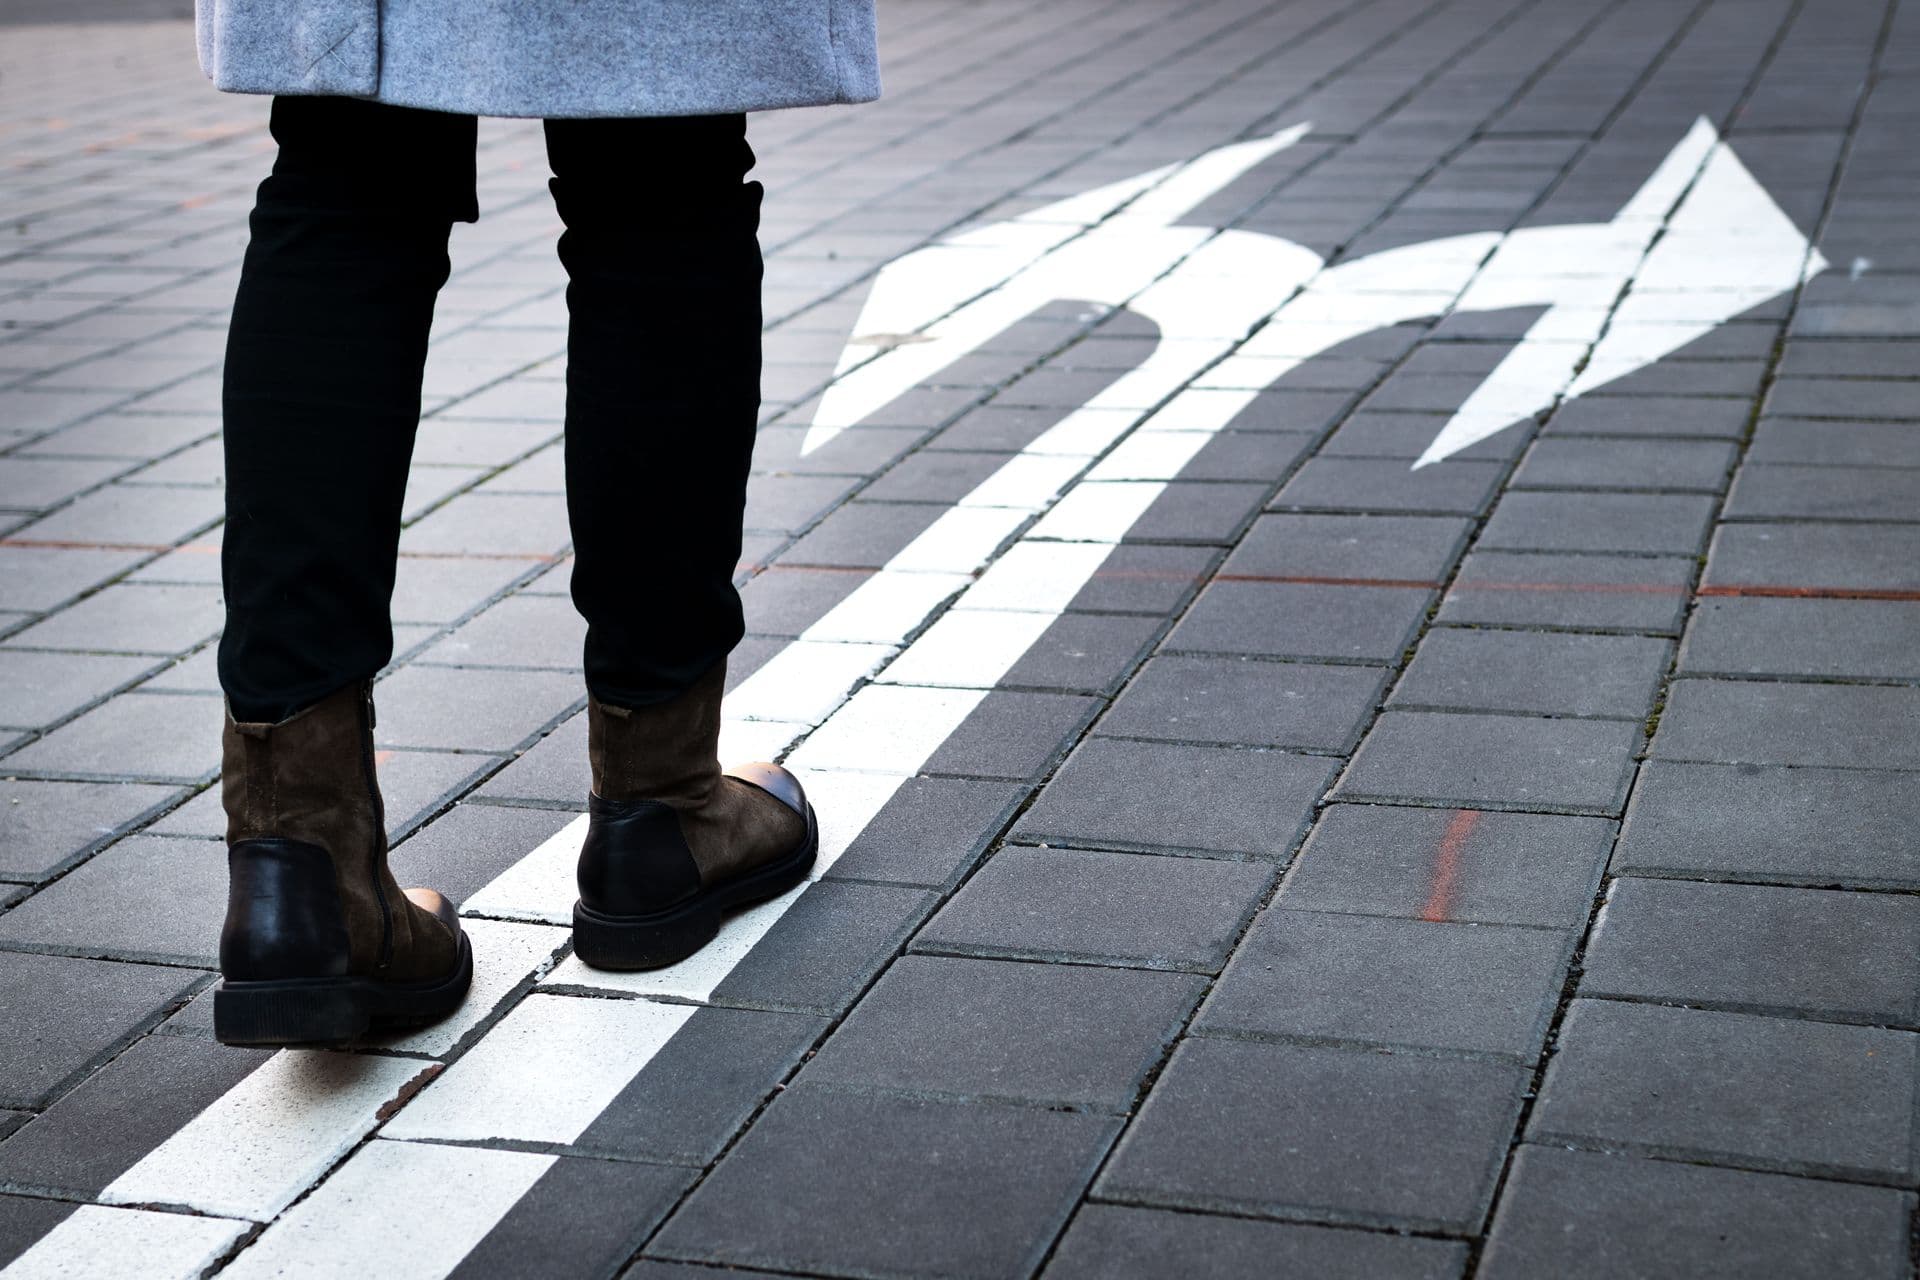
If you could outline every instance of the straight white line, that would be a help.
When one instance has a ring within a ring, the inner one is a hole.
[[[87,1205],[82,1206],[27,1249],[1,1272],[9,1280],[86,1280],[137,1275],[146,1280],[195,1280],[249,1228],[242,1222],[178,1214]]]

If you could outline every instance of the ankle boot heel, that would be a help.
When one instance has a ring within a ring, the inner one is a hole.
[[[721,923],[721,911],[699,902],[681,910],[664,913],[657,919],[605,917],[576,902],[573,919],[575,953],[582,962],[594,968],[619,971],[653,970],[673,965],[692,956],[716,937]]]
[[[279,982],[225,983],[214,992],[214,1019],[216,1040],[231,1045],[340,1045],[354,1040],[367,1030],[372,1020],[364,1002],[344,980],[290,981]]]

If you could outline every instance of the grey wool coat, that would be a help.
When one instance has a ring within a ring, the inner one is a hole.
[[[466,114],[532,117],[645,116],[707,114],[872,100],[880,94],[873,0],[195,0],[200,66],[221,90],[250,93],[339,95]]]

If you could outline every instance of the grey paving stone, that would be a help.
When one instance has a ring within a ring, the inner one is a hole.
[[[151,658],[117,655],[0,650],[0,724],[29,729],[44,727],[125,685],[155,664]],[[38,628],[28,628],[27,635]]]
[[[1613,864],[1616,874],[1647,873],[1839,886],[1920,887],[1920,869],[1912,858],[1912,833],[1920,824],[1920,796],[1911,773],[1848,769],[1684,763],[1652,759],[1644,765]]]
[[[1276,496],[1271,509],[1283,511],[1346,511],[1478,515],[1489,505],[1505,470],[1503,464],[1451,458],[1446,466],[1434,466],[1415,471],[1399,460],[1321,456],[1308,461]]]
[[[1355,402],[1355,395],[1346,391],[1323,391],[1282,388],[1257,393],[1249,404],[1226,425],[1237,431],[1271,431],[1318,434],[1337,422]]]
[[[0,608],[36,612],[50,610],[122,572],[148,556],[138,551],[64,547],[36,547],[0,545]]]
[[[1000,960],[910,955],[893,963],[801,1072],[798,1083],[837,1084],[975,1099],[1017,1100],[1070,1109],[1123,1113],[1131,1110],[1143,1078],[1157,1065],[1203,992],[1202,979],[1187,975],[1075,965],[1033,964]]]
[[[783,471],[799,474],[840,475],[865,475],[883,468],[927,437],[926,429],[862,425],[843,431],[812,453],[802,457],[799,450],[807,428],[784,423],[762,426],[756,436],[753,463],[755,472]]]
[[[1762,416],[1746,456],[1753,463],[1847,466],[1920,466],[1920,434],[1911,424],[1899,423],[1789,419]]]
[[[1029,794],[1028,788],[1014,784],[953,778],[918,777],[907,780],[832,864],[825,876],[945,888],[965,875]]]
[[[1361,410],[1347,417],[1326,441],[1318,453],[1321,458],[1377,458],[1400,459],[1409,464],[1423,454],[1443,430],[1451,415],[1447,413]],[[1473,462],[1500,462],[1520,455],[1531,437],[1531,431],[1510,427],[1461,451],[1448,461]]]
[[[1107,736],[1345,752],[1353,747],[1384,686],[1384,676],[1372,668],[1252,661],[1244,658],[1163,656],[1149,660],[1099,723],[1098,732]]]
[[[1182,1043],[1096,1185],[1098,1196],[1182,1208],[1215,1209],[1237,1214],[1444,1231],[1472,1230],[1486,1211],[1527,1077],[1521,1068],[1500,1064],[1208,1038]]]
[[[1760,347],[1744,359],[1666,358],[1641,368],[1600,388],[1597,393],[1604,396],[1628,395],[1635,396],[1663,395],[1755,398],[1767,373],[1766,347]],[[1690,345],[1685,351],[1696,355],[1701,353]]]
[[[861,571],[798,568],[775,564],[749,580],[740,590],[748,633],[795,638],[861,585],[870,575]]]
[[[1516,491],[1507,493],[1496,507],[1476,545],[1488,549],[1695,555],[1702,549],[1713,519],[1713,500],[1709,497],[1675,494],[1631,494]]]
[[[564,501],[559,495],[498,494],[467,493],[458,496],[406,528],[399,543],[403,554],[443,557],[455,556],[508,557],[534,562],[558,552],[571,541]]]
[[[1641,727],[1631,722],[1540,719],[1532,717],[1389,711],[1378,719],[1333,793],[1342,800],[1418,801],[1448,805],[1616,815],[1625,799]]]
[[[1916,1036],[1910,1032],[1607,1001],[1573,1001],[1527,1131],[1530,1141],[1596,1144],[1707,1163],[1871,1180],[1911,1182],[1914,1162],[1909,1135],[1915,1099]]]
[[[1439,583],[1451,568],[1471,528],[1467,521],[1449,517],[1399,516],[1269,515],[1261,517],[1229,556],[1222,569],[1223,577],[1323,580],[1400,585]]]
[[[1306,433],[1221,431],[1213,434],[1178,474],[1184,480],[1240,481],[1259,480],[1269,485],[1279,481],[1312,447],[1315,437]]]
[[[1767,400],[1766,410],[1777,415],[1819,418],[1835,416],[1837,412],[1851,418],[1903,420],[1920,420],[1920,406],[1915,402],[1912,369],[1911,365],[1899,378],[1783,376],[1772,387]]]
[[[88,1070],[130,1039],[154,1023],[201,979],[201,973],[155,966],[0,951],[0,990],[6,991],[6,1014],[0,1025],[0,1106],[41,1110]]]
[[[715,1003],[751,1007],[834,1014],[845,1008],[935,908],[935,896],[910,887],[819,881],[807,889],[761,940],[714,989]]]
[[[14,454],[0,459],[0,507],[24,510],[43,510],[110,479],[127,468],[125,462],[103,459],[39,458]]]
[[[887,563],[938,518],[941,508],[925,503],[854,502],[840,507],[791,547],[781,558],[783,565],[878,569]]]
[[[214,967],[226,904],[226,850],[223,842],[175,839],[141,835],[119,841],[0,918],[0,944],[28,946],[70,954]]]
[[[1737,524],[1721,526],[1715,533],[1703,579],[1705,589],[1731,593],[1795,595],[1832,591],[1920,591],[1920,527],[1821,523]]]
[[[1063,614],[1050,626],[999,681],[1006,686],[1109,695],[1117,690],[1159,636],[1163,625],[1160,618],[1085,614]]]
[[[575,1149],[591,1153],[702,1166],[713,1161],[828,1029],[826,1019],[795,1014],[709,1007],[698,1010],[573,1142]]]
[[[1861,467],[1754,464],[1743,467],[1726,504],[1725,517],[1730,520],[1800,519],[1834,521],[1910,521],[1920,509],[1920,468]]]
[[[6,757],[6,771],[188,783],[207,778],[218,767],[223,704],[219,698],[135,693],[120,694]]]
[[[911,1099],[858,1097],[798,1087],[785,1091],[648,1245],[648,1254],[721,1263],[857,1274],[1022,1275],[1037,1267],[1111,1142],[1116,1122],[1103,1117],[1027,1108],[973,1106]]]
[[[1126,541],[1224,546],[1233,544],[1263,503],[1271,487],[1267,483],[1241,484],[1214,481],[1168,483],[1124,534]]]
[[[222,516],[222,500],[218,490],[113,484],[88,494],[23,527],[16,536],[38,542],[126,545],[170,546],[215,523]]]
[[[1080,1210],[1043,1274],[1049,1280],[1155,1280],[1172,1275],[1204,1275],[1222,1280],[1260,1280],[1277,1275],[1313,1276],[1331,1280],[1442,1280],[1462,1274],[1467,1250],[1463,1243],[1299,1224],[1270,1222],[1090,1203]]]
[[[1561,1150],[1528,1144],[1521,1146],[1490,1232],[1479,1273],[1490,1280],[1509,1280],[1548,1275],[1574,1280],[1600,1280],[1618,1276],[1731,1278],[1760,1275],[1790,1280],[1821,1280],[1828,1276],[1897,1277],[1907,1273],[1907,1224],[1913,1197],[1898,1191],[1620,1156]]]
[[[476,610],[528,572],[546,562],[539,559],[457,559],[435,556],[403,556],[399,557],[391,611],[396,623],[448,624]]]
[[[455,1280],[482,1280],[511,1275],[602,1278],[615,1273],[673,1207],[695,1176],[691,1171],[652,1165],[563,1157],[555,1162],[448,1274]]]
[[[1920,902],[1906,896],[1625,877],[1615,881],[1586,952],[1580,993],[1759,1012],[1786,1012],[1825,1019],[1913,1026],[1920,1020]]]
[[[1782,379],[1813,377],[1843,378],[1912,377],[1914,369],[1920,368],[1920,341],[1820,341],[1794,340],[1785,344],[1779,368]]]
[[[997,690],[989,693],[933,754],[924,767],[926,772],[1012,780],[1036,780],[1049,772],[1100,709],[1100,700],[1087,696]]]
[[[1868,768],[1920,769],[1920,688],[1698,679],[1675,681],[1650,751],[1655,758],[1726,763]]]
[[[1537,441],[1514,476],[1513,488],[1685,491],[1723,492],[1737,457],[1736,446],[1730,442],[1689,440],[1605,439],[1554,437]]]
[[[1209,584],[1164,642],[1166,650],[1342,661],[1393,662],[1401,656],[1423,622],[1434,593],[1423,587],[1382,587],[1302,583],[1217,580]]]
[[[1065,416],[1059,408],[1040,408],[991,403],[969,411],[929,439],[925,448],[933,451],[1016,452],[1020,450]]]
[[[211,1041],[172,1035],[150,1035],[138,1041],[0,1146],[0,1182],[68,1196],[93,1197],[271,1056],[270,1051],[232,1048]]]
[[[1652,638],[1442,628],[1428,632],[1387,703],[1398,708],[1507,711],[1550,715],[1615,717],[1642,720],[1650,709],[1673,652],[1669,642]]]
[[[1596,631],[1658,631],[1672,635],[1679,632],[1693,578],[1693,565],[1677,558],[1601,557],[1594,555],[1526,555],[1504,551],[1475,551],[1461,566],[1440,605],[1439,621],[1494,626],[1538,626]]]
[[[970,452],[955,450],[928,450],[909,455],[879,477],[862,492],[866,499],[884,502],[932,502],[949,505],[968,495],[981,483],[1001,469],[1014,454],[1006,451]]]
[[[999,851],[915,937],[915,949],[1006,958],[1078,961],[1199,972],[1218,972],[1272,877],[1268,867],[1246,862],[1102,852],[1010,847]]]
[[[459,804],[419,829],[392,850],[389,862],[400,884],[433,886],[455,902],[463,902],[575,818],[572,812],[491,805]]]
[[[1638,396],[1586,396],[1563,403],[1542,430],[1548,436],[1568,435],[1708,437],[1736,440],[1743,435],[1752,413],[1752,402],[1744,398],[1717,398]]]
[[[128,784],[54,782],[0,779],[0,879],[36,880],[57,870],[69,860],[84,855],[182,794],[174,788]]]
[[[743,529],[792,534],[809,526],[843,500],[853,489],[855,482],[843,477],[825,477],[782,474],[760,474],[749,477],[747,505],[743,515]]]
[[[1920,678],[1920,602],[1892,600],[1715,597],[1701,600],[1695,609],[1679,664],[1686,674],[1766,675],[1910,680]]]
[[[1531,1060],[1538,1054],[1560,991],[1570,937],[1558,931],[1269,909],[1258,918],[1195,1021],[1196,1032],[1262,1035],[1311,1041],[1469,1051]]]
[[[449,749],[490,752],[511,751],[572,708],[584,702],[586,693],[578,677],[570,673],[475,670],[407,666],[380,681],[374,690],[377,707],[376,741],[381,747]]]
[[[586,626],[569,599],[563,596],[516,594],[499,601],[434,644],[418,656],[421,662],[450,665],[528,667],[573,671],[581,670]]]
[[[70,1202],[0,1194],[0,1267],[8,1266],[42,1237],[76,1211],[79,1206]]]
[[[1315,803],[1333,775],[1333,766],[1325,760],[1272,752],[1091,739],[1077,749],[1015,827],[1014,835],[1026,841],[1079,844],[1118,849],[1180,849],[1268,858],[1285,857],[1301,833]]]
[[[1276,905],[1297,909],[1476,923],[1533,925],[1576,929],[1585,925],[1615,831],[1612,822],[1588,817],[1343,804],[1327,807],[1281,886]]]
[[[478,797],[559,805],[584,811],[592,782],[587,753],[585,713],[569,717],[489,779],[474,793]]]

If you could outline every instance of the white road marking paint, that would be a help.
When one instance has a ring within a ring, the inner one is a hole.
[[[1680,228],[1690,201],[1702,196],[1697,229],[1712,237],[1728,218],[1778,211],[1703,124],[1608,226],[1454,238],[1323,270],[1317,255],[1272,237],[1165,225],[1305,132],[1303,127],[1129,179],[900,259],[884,272],[856,331],[909,339],[848,353],[808,436],[809,450],[1047,301],[1066,296],[1139,311],[1161,327],[1155,354],[1042,435],[810,629],[794,669],[839,691],[809,690],[801,707],[784,680],[745,681],[726,704],[728,731],[804,740],[790,759],[824,814],[821,873],[942,745],[1040,630],[1085,586],[1119,540],[1191,456],[1263,387],[1306,359],[1382,324],[1472,306],[1549,305],[1484,397],[1447,426],[1477,440],[1512,423],[1514,409],[1631,371],[1749,305],[1756,271],[1776,293],[1788,237],[1776,224],[1739,250],[1676,258],[1675,289],[1635,289],[1617,309],[1615,272],[1641,270],[1662,224]],[[274,1224],[254,1248],[270,1252],[326,1217],[333,1231],[362,1232],[382,1217],[355,1189],[381,1185],[380,1204],[421,1201],[439,1166],[504,1154],[463,1147],[410,1162],[388,1148],[475,1135],[565,1142],[578,1134],[691,1014],[714,990],[806,887],[731,920],[716,943],[683,965],[649,974],[602,974],[568,959],[447,1073],[406,1107],[297,1212]],[[260,1220],[272,1218],[369,1131],[421,1064],[404,1059],[288,1052],[277,1056],[113,1184],[103,1200],[178,1204]],[[583,815],[473,897],[467,914],[543,924],[568,921]],[[970,634],[994,638],[966,659],[962,688],[933,684],[971,616],[1025,616]],[[1520,267],[1564,258],[1570,231],[1581,231],[1580,259],[1556,275]],[[953,627],[936,626],[891,655],[951,597]],[[1075,471],[1117,444],[1102,473],[1067,488]],[[654,999],[605,1002],[557,994],[569,987]],[[477,1232],[511,1208],[504,1190],[471,1223]],[[1794,280],[1826,265],[1800,241]],[[1230,354],[1230,371],[1194,386],[1196,372]],[[1579,385],[1561,377],[1600,339]],[[1551,275],[1551,297],[1539,297],[1532,275]],[[996,557],[1034,512],[1043,518]],[[423,1259],[416,1274],[445,1274]]]
[[[323,1280],[354,1276],[439,1280],[451,1272],[555,1162],[554,1156],[376,1140],[221,1272],[222,1280],[294,1280],[300,1276]]]
[[[474,982],[467,999],[456,1013],[441,1022],[412,1033],[379,1042],[389,1049],[432,1056],[446,1054],[474,1027],[487,1018],[519,983],[543,971],[571,940],[571,931],[550,926],[479,919],[463,921],[463,928],[470,939],[475,959]]]
[[[248,1229],[245,1223],[189,1215],[86,1205],[68,1216],[0,1271],[9,1280],[120,1280],[136,1274],[144,1280],[195,1280]]]
[[[1448,421],[1413,468],[1430,466],[1565,399],[1584,394],[1677,350],[1731,317],[1807,280],[1828,266],[1705,120],[1699,120],[1611,222],[1457,236],[1382,252],[1325,270],[1318,255],[1276,236],[1171,225],[1201,200],[1302,135],[1304,126],[1146,174],[905,255],[881,270],[856,327],[923,338],[878,353],[850,347],[802,445],[809,452],[1048,302],[1075,299],[1128,308],[1157,322],[1163,395],[1188,384],[1240,396],[1268,387],[1300,363],[1355,337],[1392,324],[1458,311],[1548,307],[1513,351]],[[1090,405],[1150,408],[1138,382]],[[1033,232],[1062,225],[1089,228],[1064,240]]]

